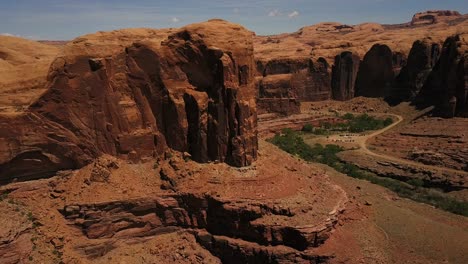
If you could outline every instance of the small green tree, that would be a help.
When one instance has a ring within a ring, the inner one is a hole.
[[[394,121],[390,118],[386,118],[384,121],[384,125],[385,127],[391,125],[393,122]]]
[[[309,133],[313,132],[314,128],[312,124],[305,124],[302,129],[303,132],[307,132]]]
[[[343,115],[343,119],[349,120],[353,120],[354,119],[354,115],[351,113],[345,113],[347,114]]]

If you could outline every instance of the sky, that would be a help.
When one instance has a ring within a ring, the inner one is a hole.
[[[236,0],[231,1],[223,0],[173,0],[167,1],[143,0],[0,0],[0,34],[18,36],[32,39],[51,40],[70,40],[81,35],[98,31],[103,31],[134,27],[166,28],[171,27],[180,27],[187,24],[204,21],[213,18],[220,18],[241,24],[260,35],[267,35],[288,32],[293,32],[304,26],[322,22],[339,22],[347,24],[357,24],[365,22],[373,22],[389,24],[409,22],[414,13],[427,10],[440,9],[456,10],[462,13],[468,13],[468,1],[464,0],[309,0]]]

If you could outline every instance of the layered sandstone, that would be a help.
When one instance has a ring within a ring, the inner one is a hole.
[[[38,99],[23,115],[16,117],[1,116],[2,129],[0,133],[1,154],[0,163],[2,181],[18,178],[40,177],[61,169],[79,168],[105,153],[135,161],[163,154],[168,148],[190,153],[195,160],[205,162],[217,160],[224,161],[236,166],[248,165],[256,158],[257,146],[254,77],[255,66],[253,56],[252,33],[237,25],[220,20],[211,21],[187,26],[178,30],[158,30],[144,29],[103,32],[78,38],[65,46],[63,54],[56,58],[49,71],[47,92]]]
[[[329,65],[323,58],[316,59],[307,57],[298,58],[278,59],[265,62],[257,61],[257,70],[259,75],[263,76],[263,78],[258,78],[259,98],[295,97],[302,101],[315,101],[326,100],[330,98],[330,83],[331,79]]]
[[[263,62],[257,60],[257,75],[258,105],[262,112],[277,113],[285,115],[295,114],[299,113],[299,102],[304,101],[317,101],[326,100],[331,97],[331,90],[330,86],[331,80],[330,67],[326,61],[322,58],[316,59],[308,57],[302,57],[298,58],[276,59]]]
[[[273,113],[282,115],[287,116],[301,113],[300,112],[300,101],[295,98],[260,98],[257,100],[258,114],[266,114]]]
[[[150,261],[170,262],[173,256],[176,263],[193,263],[184,259],[194,259],[201,252],[203,258],[194,263],[209,263],[217,257],[225,263],[243,263],[247,261],[254,263],[321,263],[318,258],[329,259],[332,253],[315,253],[333,233],[348,203],[348,198],[345,192],[331,181],[321,170],[311,164],[305,163],[264,141],[260,141],[261,154],[253,166],[238,168],[221,163],[201,164],[185,158],[186,154],[173,151],[163,157],[146,162],[135,164],[107,155],[102,156],[79,170],[62,172],[55,177],[35,181],[15,183],[0,187],[0,212],[8,201],[17,201],[26,207],[21,206],[21,212],[29,210],[30,220],[18,213],[0,220],[5,226],[5,231],[0,233],[0,255],[22,262],[32,255],[35,262],[48,263],[57,255],[65,263],[107,263],[121,255],[131,263],[139,263],[143,257]],[[171,252],[153,246],[170,244]],[[25,239],[18,234],[32,225],[32,230],[24,231]],[[13,221],[24,218],[25,223]],[[129,249],[138,247],[138,253]],[[15,210],[12,204],[7,210]],[[36,238],[32,241],[29,232]],[[34,247],[28,241],[34,242]]]

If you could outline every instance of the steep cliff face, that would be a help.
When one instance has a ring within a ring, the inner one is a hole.
[[[1,125],[12,129],[0,131],[0,157],[1,179],[37,177],[60,169],[81,167],[103,153],[122,157],[135,161],[164,153],[168,148],[190,152],[195,160],[202,162],[218,160],[237,166],[249,165],[257,156],[256,112],[252,34],[240,26],[219,20],[214,20],[205,23],[190,25],[179,30],[126,30],[96,34],[82,37],[67,45],[63,55],[57,58],[50,68],[48,90],[23,116],[14,118],[0,117]],[[31,162],[37,163],[36,171],[29,168]]]
[[[316,101],[330,99],[330,83],[331,79],[330,72],[330,67],[324,58],[315,59],[306,57],[297,58],[275,59],[265,62],[257,61],[257,68],[258,74],[262,76],[258,78],[259,98],[293,97],[301,101]]]
[[[414,99],[420,91],[426,80],[439,58],[440,52],[440,46],[431,39],[424,39],[415,41],[410,51],[407,63],[402,69],[399,75],[395,79],[392,89],[391,100],[397,102],[406,101],[410,101]]]
[[[443,46],[439,60],[428,77],[426,82],[421,91],[416,101],[419,105],[435,105],[437,114],[448,117],[459,116],[468,116],[468,49],[467,34],[448,37]]]
[[[360,66],[356,82],[356,96],[375,97],[385,97],[389,90],[394,77],[393,54],[390,48],[385,45],[376,44],[367,52]]]
[[[359,68],[360,60],[358,56],[350,52],[345,51],[335,57],[335,63],[332,69],[332,98],[335,100],[344,101],[349,100],[353,98],[355,94],[355,84]]]
[[[301,113],[300,106],[300,102],[295,98],[259,98],[257,102],[258,114],[266,114],[273,113],[278,114],[283,116],[287,116]]]

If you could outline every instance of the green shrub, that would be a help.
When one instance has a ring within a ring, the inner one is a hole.
[[[320,122],[320,128],[313,128],[313,126],[308,124],[303,127],[303,132],[312,132],[317,135],[323,135],[327,134],[329,130],[349,131],[353,133],[359,133],[370,130],[376,130],[381,129],[392,124],[393,120],[390,118],[384,119],[386,120],[376,118],[368,115],[369,114],[363,114],[356,116],[350,113],[347,113],[341,117],[345,122],[337,123],[333,124],[329,122]]]
[[[393,124],[393,120],[390,118],[386,118],[384,121],[384,126],[386,127],[392,124]]]
[[[341,118],[348,120],[353,120],[354,119],[354,115],[351,113],[347,113]]]
[[[424,185],[424,181],[420,179],[412,179],[408,181],[407,182],[407,183],[413,186],[418,187],[423,187]]]
[[[311,133],[312,131],[313,133],[314,128],[312,124],[306,124],[302,127],[302,131]]]
[[[320,126],[328,130],[332,128],[334,126],[329,122],[320,122]]]

